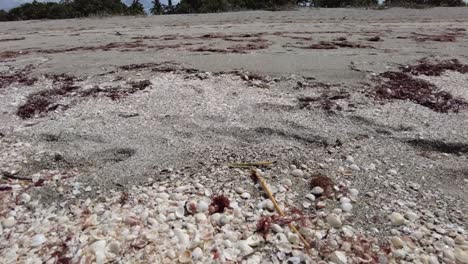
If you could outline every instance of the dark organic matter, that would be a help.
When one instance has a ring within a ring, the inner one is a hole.
[[[324,191],[323,195],[326,196],[330,195],[333,191],[333,189],[334,183],[332,179],[327,176],[320,174],[315,174],[314,176],[313,174],[310,184],[311,188],[318,187],[322,188]]]
[[[212,201],[209,207],[209,210],[210,214],[219,213],[223,213],[225,209],[225,208],[229,208],[230,204],[230,199],[223,195],[216,195],[212,197]]]
[[[23,85],[30,86],[37,82],[38,79],[35,77],[30,77],[28,76],[33,68],[33,67],[34,66],[30,65],[20,70],[16,70],[11,73],[1,74],[0,75],[0,89],[5,88],[15,82]]]
[[[447,60],[433,63],[423,60],[418,63],[419,64],[401,67],[401,71],[415,75],[439,76],[444,72],[448,70],[453,71],[459,72],[464,74],[468,73],[468,65],[460,63],[457,59]]]
[[[429,108],[437,112],[447,113],[448,112],[458,112],[462,109],[467,107],[468,103],[462,99],[453,97],[450,93],[443,91],[439,91],[436,86],[424,80],[415,78],[403,72],[386,72],[379,75],[388,80],[376,88],[376,97],[379,99],[388,99],[409,100],[413,102]]]
[[[458,142],[445,142],[440,140],[420,139],[410,139],[412,140],[408,140],[405,142],[416,148],[418,148],[427,151],[434,151],[444,153],[468,153],[468,144],[466,144]]]
[[[31,118],[36,115],[39,114],[55,110],[58,106],[56,103],[60,97],[65,96],[70,93],[79,88],[80,87],[74,86],[65,85],[59,88],[45,90],[28,95],[26,102],[17,109],[17,115],[24,119]]]

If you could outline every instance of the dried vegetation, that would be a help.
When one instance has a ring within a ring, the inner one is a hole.
[[[30,86],[37,82],[38,79],[35,77],[30,77],[28,76],[31,72],[34,67],[30,65],[24,68],[19,70],[15,70],[11,72],[0,73],[0,90],[5,88],[12,84],[13,83],[17,83],[23,85]]]
[[[417,75],[421,74],[434,75],[439,75],[446,70],[451,70],[466,71],[466,66],[462,65],[456,61],[451,62],[431,63],[424,62],[417,65],[405,67],[402,72],[385,72],[379,75],[386,80],[376,88],[376,97],[379,99],[387,99],[408,100],[420,105],[427,107],[437,112],[447,113],[448,112],[458,112],[468,106],[467,102],[461,98],[457,98],[445,91],[441,91],[434,85],[427,81],[413,77],[410,73]]]

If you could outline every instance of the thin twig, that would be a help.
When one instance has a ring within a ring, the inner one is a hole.
[[[28,181],[32,181],[32,179],[30,178],[26,178],[15,176],[14,174],[7,172],[3,171],[2,174],[4,177],[10,179],[15,180]]]
[[[251,170],[252,172],[255,176],[262,186],[262,187],[273,204],[275,209],[279,215],[284,217],[286,215],[283,211],[279,206],[276,200],[271,192],[268,187],[265,181],[255,168],[252,167]],[[297,229],[292,223],[288,223],[288,225],[292,231],[296,233],[300,238],[304,244],[306,248],[310,248],[310,245]]]

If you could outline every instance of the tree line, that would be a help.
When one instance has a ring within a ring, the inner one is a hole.
[[[55,2],[39,2],[35,0],[33,2],[23,4],[8,11],[0,10],[0,21],[11,21],[37,19],[60,19],[84,17],[95,15],[142,15],[146,13],[143,6],[139,0],[133,0],[132,4],[128,6],[123,3],[119,0],[63,0],[57,3]]]
[[[135,0],[128,6],[119,0],[63,0],[57,3],[53,2],[39,2],[35,1],[23,4],[8,11],[0,10],[0,21],[10,21],[36,19],[61,19],[93,16],[114,15],[146,15],[144,7],[139,0]],[[228,11],[249,10],[256,10],[260,9],[269,10],[282,10],[289,7],[293,7],[306,4],[315,7],[355,7],[378,6],[378,0],[182,0],[174,5],[171,0],[167,0],[167,4],[163,4],[158,0],[153,0],[150,12],[155,15],[172,14],[224,12]],[[389,6],[404,6],[408,7],[421,6],[461,6],[465,5],[463,0],[385,0],[384,5]]]

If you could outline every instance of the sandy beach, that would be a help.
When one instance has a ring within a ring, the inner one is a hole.
[[[2,200],[0,207],[0,258],[13,263],[251,263],[468,263],[467,207],[468,191],[468,17],[466,8],[392,9],[384,10],[346,9],[306,9],[276,12],[256,11],[214,14],[94,18],[50,21],[0,22],[0,196]],[[251,167],[255,167],[268,183],[280,205],[291,219],[280,218],[261,186],[251,179]],[[214,197],[226,196],[231,202],[220,210]],[[267,166],[240,166],[236,163],[254,163],[268,160]],[[269,227],[258,225],[268,217]],[[287,226],[298,225],[298,233]]]

